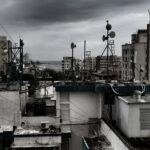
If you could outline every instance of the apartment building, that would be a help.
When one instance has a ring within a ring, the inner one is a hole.
[[[71,67],[72,57],[63,57],[62,64],[62,70],[65,74],[66,73],[71,71]],[[73,70],[79,70],[77,71],[81,70],[82,64],[82,60],[73,58]]]
[[[148,56],[149,50],[148,48],[149,42],[147,42],[148,37],[149,39],[148,29],[143,29],[145,30],[138,30],[136,34],[132,34],[131,38],[131,42],[129,45],[129,43],[122,45],[122,79],[125,80],[134,80],[132,79],[141,80],[148,80],[150,79],[149,74],[150,69],[147,69],[149,65],[149,58]]]
[[[108,76],[107,73],[107,68],[108,66],[109,74],[110,78],[116,79],[120,79],[121,77],[121,57],[120,57],[116,55],[112,56],[113,55],[109,56],[108,55],[108,59],[107,61],[107,56],[97,56],[96,59],[96,69],[99,74],[101,77],[101,79],[103,79]]]
[[[86,57],[85,60],[84,64],[85,62],[85,70],[88,71],[95,71],[96,69],[96,57]]]

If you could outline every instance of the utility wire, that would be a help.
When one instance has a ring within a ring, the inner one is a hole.
[[[5,27],[1,24],[0,25],[3,30],[14,43],[15,43],[14,39],[12,37],[8,32]]]

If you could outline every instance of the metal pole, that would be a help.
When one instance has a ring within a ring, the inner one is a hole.
[[[86,60],[85,59],[86,47],[86,40],[84,40],[84,54],[83,67],[84,68],[82,73],[83,77],[83,80],[85,80],[85,64]]]
[[[23,83],[23,44],[24,46],[23,40],[20,39],[20,48],[19,46],[20,50],[20,87]]]
[[[86,46],[86,40],[84,40],[84,71],[85,69],[85,58]]]
[[[109,40],[109,32],[107,28],[107,79],[109,79],[109,63],[108,65],[109,61],[109,49],[108,45],[109,43],[108,44]],[[107,26],[108,24],[108,19],[107,21]]]
[[[73,81],[74,80],[74,76],[73,63],[74,59],[73,61],[73,51],[76,46],[72,41],[71,45],[72,53],[71,65],[72,77]]]
[[[73,46],[72,48],[72,56],[71,65],[72,77],[73,79]]]

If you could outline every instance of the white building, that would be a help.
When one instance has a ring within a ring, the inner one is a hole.
[[[149,77],[150,71],[150,69],[147,68],[150,66],[149,55],[148,56],[150,49],[149,51],[149,46],[150,42],[147,42],[147,41],[149,38],[148,29],[143,29],[145,30],[138,30],[137,34],[133,34],[131,44],[128,44],[122,45],[122,79],[125,80],[130,80],[134,78],[137,80],[150,80],[150,75]]]
[[[85,70],[90,71],[95,71],[96,69],[96,57],[88,57],[86,58],[85,59]]]
[[[63,57],[62,64],[62,70],[65,74],[66,73],[70,71],[71,71],[71,67],[72,57]],[[73,68],[74,72],[76,70],[81,70],[82,64],[82,60],[73,58]]]
[[[133,48],[133,44],[124,44],[126,45],[122,45],[122,79],[125,80],[131,80],[133,77],[133,71],[131,61],[133,61],[133,52],[134,54]]]

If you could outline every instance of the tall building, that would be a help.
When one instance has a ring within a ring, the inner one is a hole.
[[[122,79],[125,80],[129,80],[133,79],[140,80],[150,80],[150,72],[149,65],[150,67],[149,54],[148,56],[150,49],[149,51],[149,46],[150,42],[147,42],[149,38],[148,29],[149,31],[149,26],[148,24],[148,28],[143,30],[137,30],[139,31],[135,34],[132,34],[131,39],[131,44],[128,44],[122,45]]]

